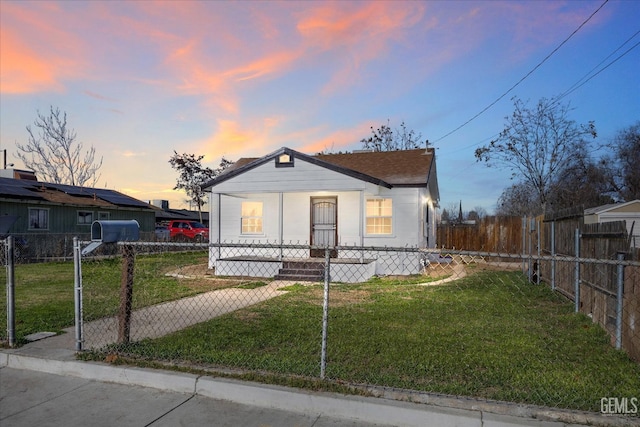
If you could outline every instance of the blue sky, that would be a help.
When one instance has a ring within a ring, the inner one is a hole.
[[[582,124],[594,120],[602,143],[640,118],[640,1],[625,0],[567,1],[415,1],[299,2],[147,1],[33,2],[0,0],[0,150],[8,150],[8,160],[22,166],[15,158],[16,142],[27,142],[26,126],[52,106],[67,112],[69,122],[85,147],[93,146],[104,159],[98,186],[115,189],[142,200],[167,199],[173,208],[187,207],[184,194],[172,190],[177,176],[167,161],[173,152],[205,155],[204,164],[215,169],[223,155],[230,160],[261,156],[285,146],[307,153],[357,150],[370,130],[390,121],[392,128],[403,123],[435,144],[442,208],[462,203],[466,211],[478,206],[492,212],[503,189],[511,184],[509,171],[490,169],[474,160],[474,149],[498,135],[512,109],[512,95],[532,103],[564,93],[593,69],[608,67],[563,99],[574,107],[571,118]],[[547,57],[601,6],[600,10],[533,73],[481,115],[452,134],[447,135],[495,101]]]

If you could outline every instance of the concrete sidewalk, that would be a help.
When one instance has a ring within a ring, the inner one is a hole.
[[[72,376],[62,376],[34,371],[0,367],[0,425],[16,427],[49,426],[81,427],[142,426],[202,426],[206,425],[221,426],[298,426],[302,427],[375,426],[371,424],[336,418],[316,413],[306,414],[235,403],[227,400],[212,399],[192,393],[169,391],[145,387],[96,381]]]
[[[73,350],[74,337],[65,334],[34,342],[16,349],[6,349],[0,352],[0,426],[60,425],[71,426],[159,426],[190,425],[241,426],[433,426],[505,427],[509,426],[550,427],[589,425],[613,426],[640,425],[637,419],[607,417],[589,413],[558,411],[552,409],[431,395],[426,403],[412,403],[383,398],[350,396],[333,393],[318,392],[198,375],[77,360]]]

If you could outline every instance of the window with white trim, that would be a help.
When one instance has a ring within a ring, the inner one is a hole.
[[[93,212],[91,211],[78,211],[77,214],[77,224],[81,225],[85,225],[90,224],[93,222]]]
[[[392,234],[392,199],[367,199],[366,204],[366,233],[370,235],[388,235]]]
[[[110,218],[110,212],[98,212],[98,219],[99,221],[104,220],[109,220]]]
[[[241,212],[241,234],[263,234],[263,202],[255,201],[247,201],[242,203]]]
[[[35,208],[29,208],[29,230],[49,230],[49,209]]]

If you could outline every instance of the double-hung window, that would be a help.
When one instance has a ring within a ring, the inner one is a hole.
[[[91,224],[93,221],[93,212],[91,211],[78,211],[77,214],[77,223],[80,225],[84,225]]]
[[[263,234],[263,203],[256,201],[247,201],[242,203],[241,212],[241,234]]]
[[[29,230],[49,230],[49,209],[33,208],[29,208]]]
[[[367,199],[366,204],[366,233],[370,235],[392,235],[392,199],[384,198],[377,198],[375,199]]]

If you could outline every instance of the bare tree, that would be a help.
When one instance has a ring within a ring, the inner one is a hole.
[[[543,213],[542,208],[537,199],[537,196],[530,186],[522,183],[512,185],[504,190],[498,200],[496,211],[496,216],[514,216],[537,215]]]
[[[483,219],[488,216],[487,210],[483,207],[479,206],[475,206],[473,210],[469,211],[468,215],[468,219],[472,219],[478,221]]]
[[[428,144],[428,140],[421,141],[422,135],[412,130],[408,130],[404,122],[402,122],[399,129],[392,129],[388,120],[387,125],[382,125],[377,129],[371,128],[372,135],[368,138],[364,138],[360,141],[363,149],[375,151],[387,151],[406,150],[420,148],[427,148]]]
[[[573,153],[565,168],[559,172],[558,176],[551,186],[548,201],[547,212],[550,208],[555,211],[581,205],[586,208],[607,204],[614,201],[611,196],[614,192],[610,183],[612,171],[607,170],[604,162],[594,161],[587,146],[581,146]]]
[[[199,214],[200,222],[202,222],[202,208],[206,203],[206,194],[202,187],[204,183],[218,175],[234,163],[228,160],[223,157],[218,168],[214,170],[208,167],[202,167],[203,154],[197,157],[193,154],[184,154],[180,155],[174,150],[174,155],[170,158],[169,162],[173,169],[180,173],[174,190],[184,189],[191,203],[192,201],[197,207]]]
[[[488,166],[505,167],[512,171],[512,178],[532,189],[543,212],[552,187],[557,180],[558,174],[566,168],[575,152],[582,146],[588,145],[587,136],[596,137],[596,130],[593,122],[583,125],[579,125],[569,118],[570,107],[544,98],[539,101],[535,107],[530,109],[524,102],[517,98],[513,98],[514,111],[510,117],[506,117],[505,127],[496,140],[491,141],[488,145],[476,149],[475,154],[478,161],[484,161]]]
[[[67,127],[67,114],[52,106],[50,106],[50,115],[46,116],[38,112],[32,128],[29,124],[26,129],[29,135],[27,144],[16,143],[18,150],[17,156],[27,168],[33,170],[43,181],[78,186],[83,186],[88,182],[90,186],[95,186],[100,176],[96,174],[102,165],[103,159],[95,160],[95,147],[91,147],[83,152],[83,144],[76,141],[77,134],[74,130]]]
[[[640,120],[634,124],[618,132],[613,140],[609,145],[609,151],[611,154],[602,160],[611,173],[611,182],[615,193],[618,199],[622,201],[628,201],[640,199]]]

